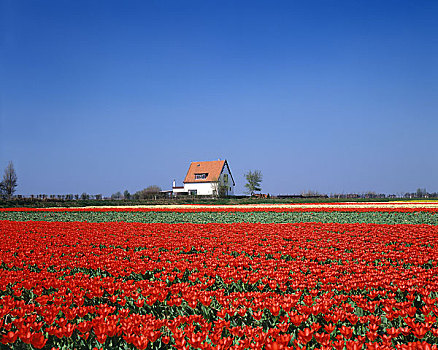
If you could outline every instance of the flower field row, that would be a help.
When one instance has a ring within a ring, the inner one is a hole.
[[[306,203],[307,207],[301,207],[297,205],[283,206],[274,205],[270,206],[217,206],[213,205],[209,206],[187,205],[183,207],[179,206],[175,207],[171,206],[165,207],[114,207],[110,208],[106,207],[100,207],[50,208],[0,208],[0,212],[109,212],[169,212],[188,213],[211,212],[248,212],[252,213],[257,212],[278,212],[282,213],[287,212],[375,212],[393,212],[408,213],[419,212],[438,213],[438,207],[419,206],[409,207],[401,206],[395,207],[381,206],[357,206],[350,204],[347,206],[342,206],[340,202],[328,208],[329,203],[321,203],[326,205],[318,204],[318,207]]]
[[[438,225],[438,209],[416,209],[416,211],[394,211],[371,208],[355,208],[342,211],[341,209],[325,211],[291,210],[284,210],[267,208],[255,211],[216,208],[215,212],[209,208],[196,212],[192,209],[184,210],[133,210],[127,209],[119,210],[112,208],[103,210],[90,209],[76,210],[43,210],[12,211],[0,210],[0,220],[25,221],[56,221],[119,222],[164,223],[239,223],[243,222],[252,223],[296,223],[300,222],[343,223],[407,224],[421,224]]]
[[[71,349],[75,348],[150,349],[174,348],[181,349],[358,349],[401,348],[437,349],[438,343],[438,225],[396,225],[317,223],[273,224],[251,223],[217,224],[179,224],[108,222],[102,223],[29,221],[23,222],[0,220],[0,340],[3,346],[18,349],[29,347]]]

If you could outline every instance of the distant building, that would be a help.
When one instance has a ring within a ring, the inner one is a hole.
[[[176,186],[176,183],[174,179],[172,189],[173,195],[185,194],[192,195],[216,195],[220,185],[224,190],[226,196],[234,195],[234,191],[235,183],[228,164],[226,160],[218,160],[216,161],[208,161],[192,162],[188,170],[182,186]]]

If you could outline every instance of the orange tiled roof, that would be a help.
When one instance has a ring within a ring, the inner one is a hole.
[[[211,161],[191,162],[189,169],[185,178],[184,183],[196,183],[209,182],[216,181],[221,173],[226,161],[224,160],[219,160],[215,161]],[[196,179],[194,174],[207,174],[207,177],[203,179]]]

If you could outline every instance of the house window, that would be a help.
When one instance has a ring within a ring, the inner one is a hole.
[[[228,174],[224,174],[223,177],[224,182],[227,183],[228,181]]]
[[[208,173],[197,173],[199,174],[195,174],[195,179],[197,180],[206,179],[208,175]]]
[[[193,190],[188,190],[188,194],[194,196],[192,195],[197,195],[197,190],[195,189]]]

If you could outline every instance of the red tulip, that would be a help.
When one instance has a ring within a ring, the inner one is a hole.
[[[40,349],[44,347],[47,341],[46,337],[45,339],[42,333],[34,333],[32,336],[31,343],[35,348]]]
[[[309,328],[305,328],[304,330],[298,332],[298,338],[299,342],[303,344],[307,344],[312,339],[313,335],[313,331]]]

